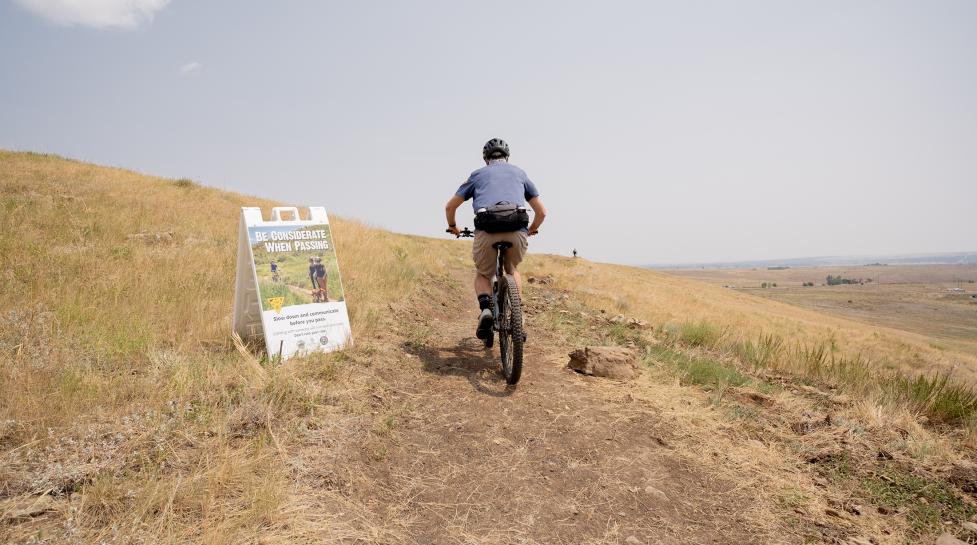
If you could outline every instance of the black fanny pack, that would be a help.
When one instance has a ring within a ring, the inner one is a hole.
[[[497,233],[518,231],[529,226],[529,216],[525,207],[506,203],[500,203],[477,211],[474,220],[475,229],[491,233]]]

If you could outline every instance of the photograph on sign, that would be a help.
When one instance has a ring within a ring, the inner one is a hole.
[[[264,308],[284,307],[304,304],[345,301],[340,279],[336,256],[331,244],[331,238],[328,224],[317,225],[249,227],[249,236],[259,290]]]

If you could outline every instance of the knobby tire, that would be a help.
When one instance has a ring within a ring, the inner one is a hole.
[[[512,275],[505,274],[499,284],[502,306],[499,313],[500,320],[499,335],[499,340],[502,368],[502,373],[508,384],[513,385],[519,381],[521,375],[523,360],[524,337],[523,320],[521,300],[517,285]]]

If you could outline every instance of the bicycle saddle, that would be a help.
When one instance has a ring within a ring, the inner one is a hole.
[[[512,243],[507,241],[500,241],[495,243],[491,246],[495,249],[508,249],[512,247]]]

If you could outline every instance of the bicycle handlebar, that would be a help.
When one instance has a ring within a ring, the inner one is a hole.
[[[467,227],[464,227],[456,237],[457,238],[472,238],[475,236],[474,232]],[[452,233],[451,229],[446,229],[445,233]]]
[[[471,230],[467,227],[464,227],[456,237],[457,238],[472,238],[475,236],[475,232]],[[448,233],[452,233],[451,229],[446,229],[445,232]],[[538,230],[530,234],[538,234]]]

